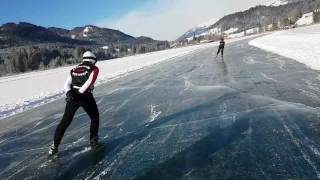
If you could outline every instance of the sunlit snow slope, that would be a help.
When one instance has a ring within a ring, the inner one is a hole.
[[[320,53],[319,49],[320,45],[320,24],[317,25],[309,26],[288,30],[282,31],[265,36],[252,40],[249,44],[260,48],[286,57],[291,58],[299,62],[307,65],[307,66],[320,71]]]

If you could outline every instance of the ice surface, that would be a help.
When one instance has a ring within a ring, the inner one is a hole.
[[[0,141],[4,140],[0,145],[0,179],[149,179],[153,177],[166,177],[166,179],[222,179],[227,176],[245,179],[291,179],[318,178],[320,173],[319,138],[318,134],[319,120],[319,101],[307,95],[309,93],[320,96],[318,73],[290,59],[249,46],[247,40],[236,43],[227,43],[224,62],[215,58],[216,47],[208,48],[147,68],[140,72],[102,85],[94,91],[101,111],[100,142],[106,145],[106,151],[92,152],[88,150],[89,132],[89,117],[82,111],[78,113],[65,135],[57,161],[48,162],[47,151],[56,126],[60,119],[64,106],[61,100],[12,117],[1,120],[0,130],[4,128]]]

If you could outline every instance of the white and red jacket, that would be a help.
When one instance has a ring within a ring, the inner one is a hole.
[[[93,90],[94,86],[95,83],[99,73],[99,68],[96,66],[88,62],[84,62],[71,70],[70,74],[65,83],[64,88],[65,92],[67,92],[71,90],[76,90],[80,93],[82,94],[86,92],[90,92]]]

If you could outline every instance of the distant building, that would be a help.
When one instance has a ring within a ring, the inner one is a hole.
[[[283,27],[281,25],[281,21],[278,21],[277,23],[277,27],[279,28]]]
[[[300,26],[305,25],[309,25],[314,23],[314,13],[312,12],[304,14],[303,14],[301,18],[296,22],[296,25]]]
[[[214,29],[210,29],[209,34],[221,34],[221,29],[219,28],[212,28]]]
[[[227,36],[230,38],[235,38],[244,37],[245,35],[245,31],[242,31],[242,32],[234,34],[231,34]]]
[[[255,28],[249,29],[245,31],[245,34],[248,35],[255,34],[259,33],[259,28],[257,27]]]
[[[320,9],[317,9],[313,11],[314,15],[314,23],[319,23],[320,21]]]
[[[238,28],[231,28],[227,30],[223,32],[223,33],[227,35],[232,34],[233,34],[239,30]]]

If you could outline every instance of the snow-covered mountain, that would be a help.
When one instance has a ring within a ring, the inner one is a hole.
[[[82,27],[77,27],[71,30],[67,30],[59,28],[49,28],[50,31],[54,32],[63,37],[66,37],[79,40],[92,41],[93,41],[99,44],[106,44],[112,42],[132,42],[136,40],[135,38],[120,31],[106,28],[99,27],[91,25],[86,25]]]
[[[278,0],[274,2],[270,5],[273,6],[279,6],[288,4],[290,2],[287,0]]]
[[[277,0],[270,5],[271,6],[280,6],[285,5],[291,3],[297,2],[300,1],[304,1],[302,0]]]
[[[112,43],[115,44],[125,43],[130,45],[134,44],[138,44],[157,43],[161,41],[154,40],[148,37],[134,37],[117,30],[90,25],[86,25],[82,27],[77,27],[70,30],[56,27],[50,27],[48,28],[40,26],[25,22],[21,22],[19,23],[7,23],[0,26],[0,49],[5,48],[19,46],[32,45],[42,43],[60,43],[82,45],[103,45]]]
[[[320,8],[320,0],[277,0],[268,6],[258,6],[254,7],[242,12],[239,12],[225,16],[216,22],[211,21],[211,22],[200,25],[193,28],[188,31],[175,41],[180,42],[193,39],[193,37],[197,37],[209,34],[212,35],[219,35],[222,33],[230,35],[233,34],[246,34],[247,30],[255,29],[261,27],[265,27],[276,22],[286,23],[285,21],[287,18],[298,17],[302,15],[299,13],[306,13],[310,12],[310,8],[315,9]]]
[[[214,24],[215,20],[210,20],[195,27],[186,32],[184,35],[179,38],[180,40],[189,39],[193,39],[193,37],[196,37],[203,34],[208,33],[208,28]]]
[[[92,50],[97,56],[97,58],[106,60],[125,56],[150,52],[169,48],[169,43],[166,41],[158,41],[148,37],[134,37],[117,30],[88,25],[81,27],[77,27],[71,30],[54,27],[49,28],[35,25],[30,23],[23,22],[21,23],[7,23],[0,26],[0,77],[3,76],[14,73],[28,72],[36,70],[41,70],[58,67],[68,64],[75,64],[81,61],[82,52],[88,49]]]

